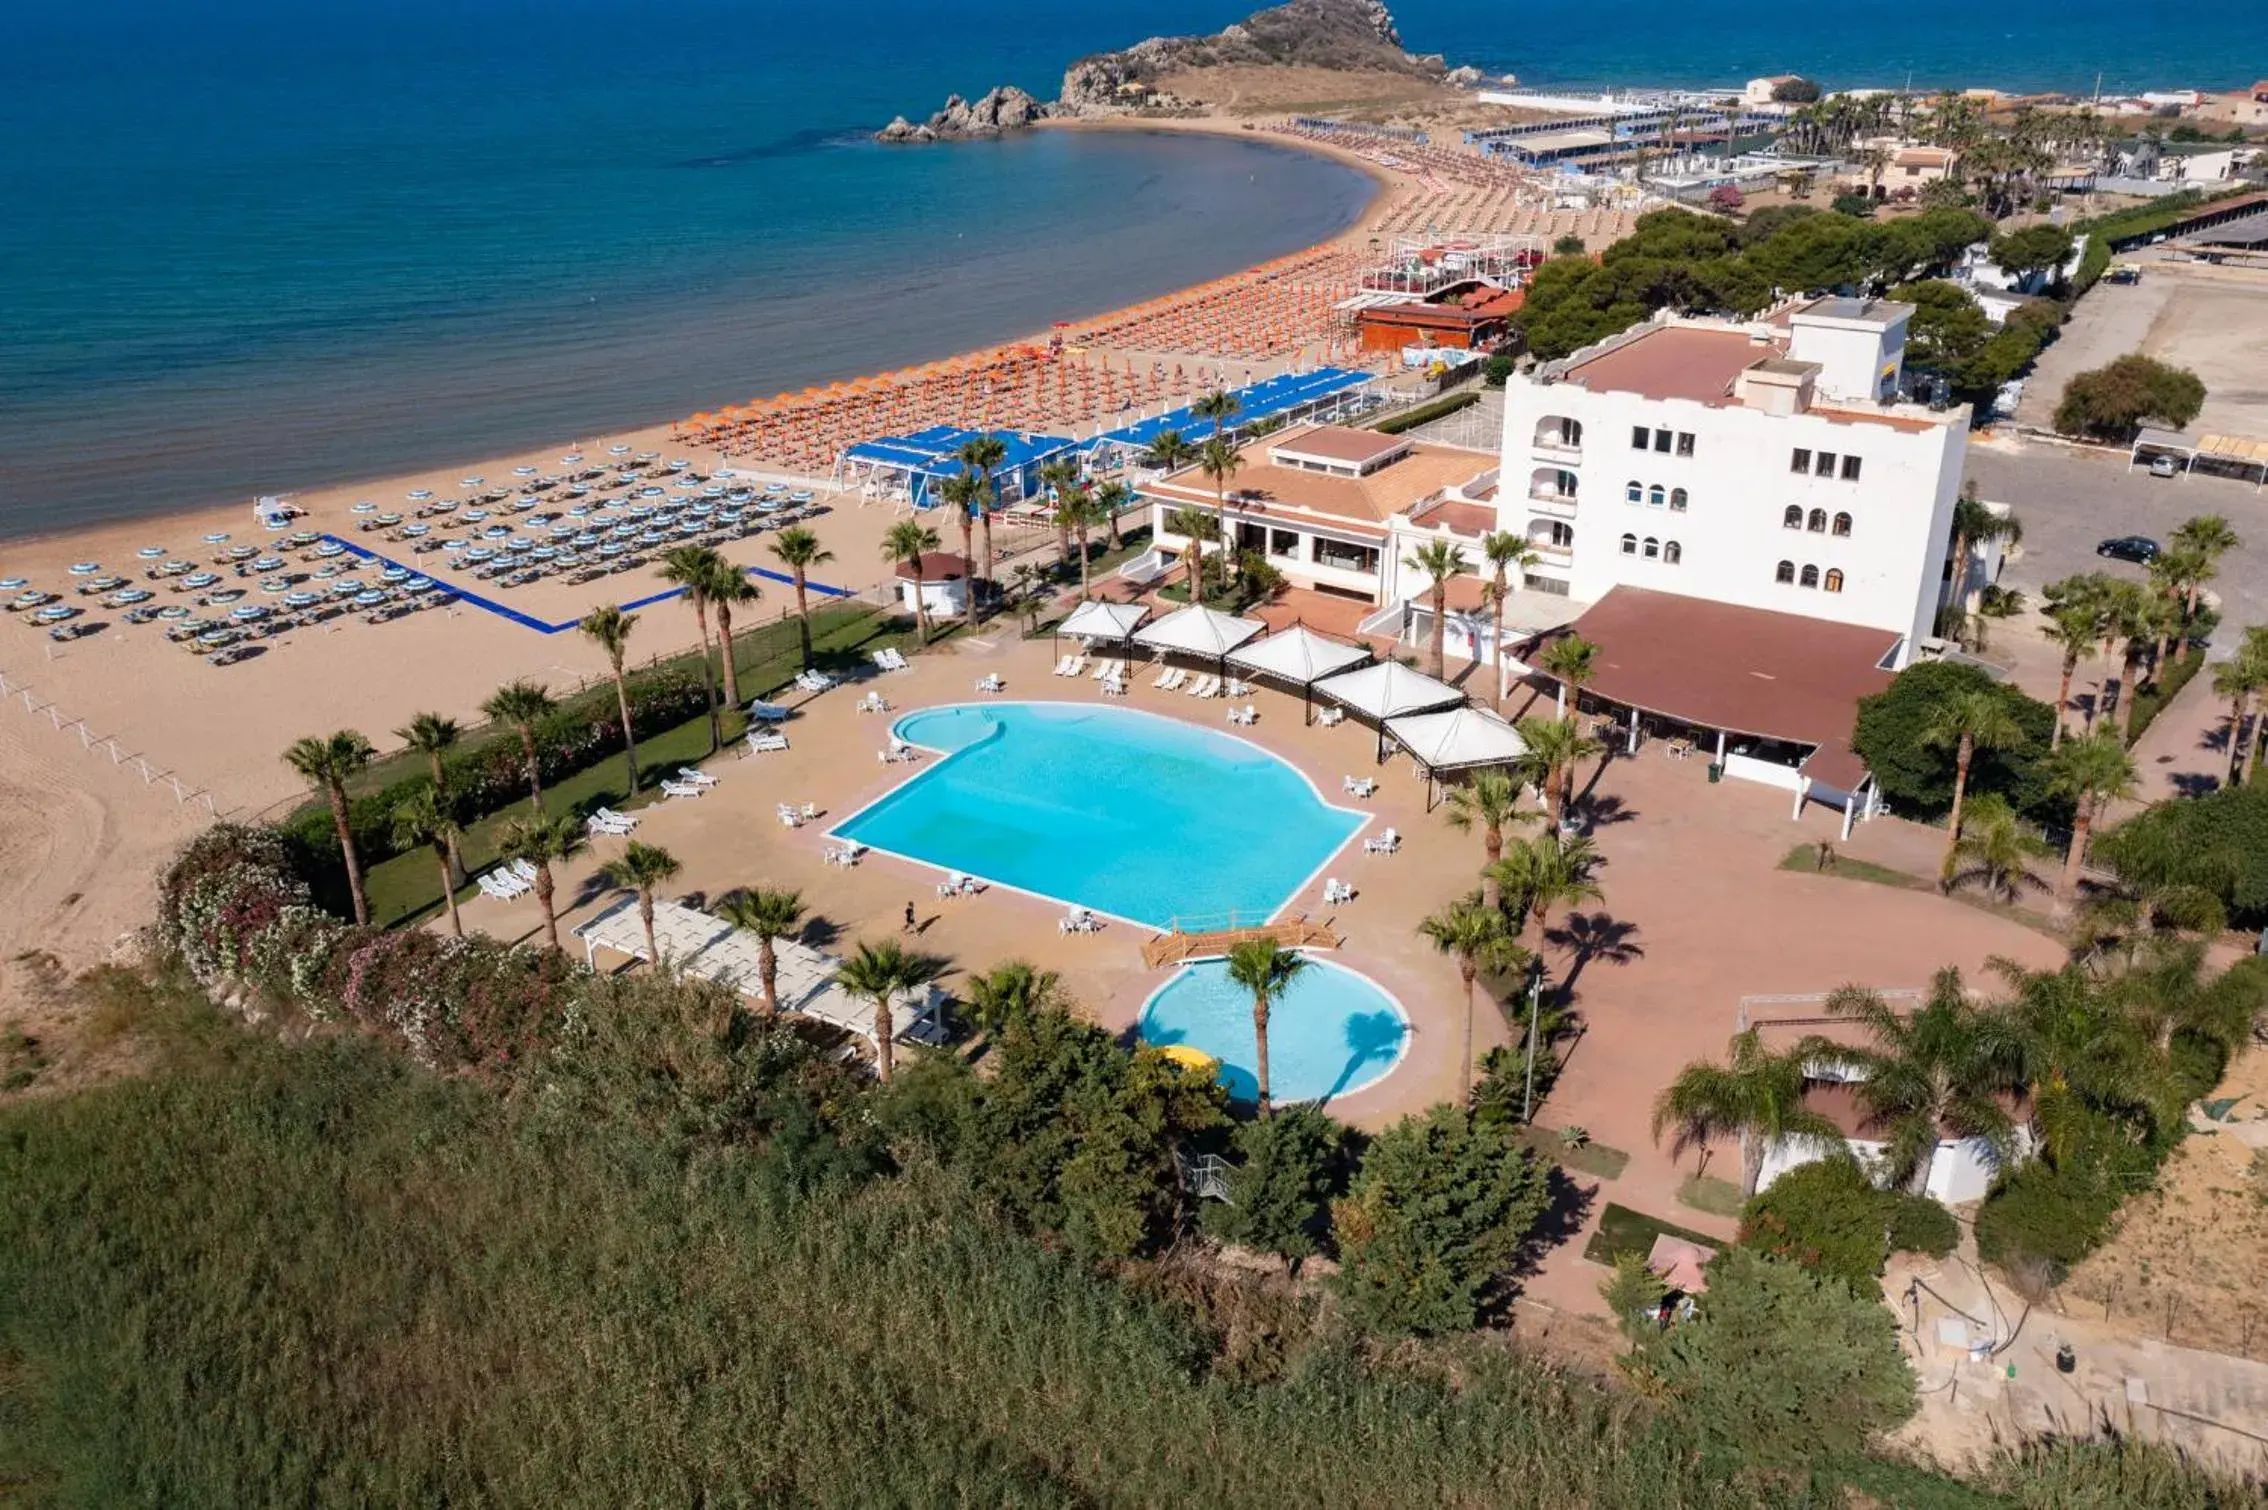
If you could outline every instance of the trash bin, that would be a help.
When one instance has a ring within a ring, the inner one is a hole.
[[[1712,784],[1719,783],[1722,779],[1724,772],[1724,764],[1717,762],[1711,762],[1707,767],[1707,781]]]

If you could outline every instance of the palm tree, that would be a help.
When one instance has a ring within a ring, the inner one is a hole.
[[[2025,1047],[2006,1016],[1971,1003],[1956,969],[1939,970],[1923,1003],[1908,1014],[1892,1007],[1871,990],[1848,985],[1829,995],[1829,1013],[1854,1020],[1867,1032],[1868,1045],[1855,1047],[1814,1035],[1798,1047],[1811,1064],[1835,1067],[1858,1078],[1853,1090],[1872,1123],[1881,1129],[1891,1179],[1925,1193],[1938,1145],[1945,1136],[1982,1139],[2005,1157],[2012,1149],[2014,1124],[2000,1096],[2022,1089]]]
[[[1758,1030],[1749,1027],[1732,1037],[1726,1066],[1703,1061],[1690,1064],[1659,1094],[1653,1109],[1652,1136],[1658,1143],[1665,1129],[1675,1129],[1671,1156],[1691,1147],[1705,1150],[1708,1143],[1730,1135],[1739,1139],[1742,1197],[1753,1196],[1761,1176],[1763,1157],[1770,1144],[1786,1138],[1819,1138],[1838,1148],[1844,1141],[1833,1121],[1805,1105],[1805,1055],[1799,1050],[1775,1055],[1764,1047]]]
[[[1072,529],[1064,508],[1072,493],[1082,486],[1082,468],[1076,461],[1056,460],[1044,464],[1040,470],[1040,481],[1048,488],[1056,503],[1050,518],[1058,533],[1058,566],[1069,567]]]
[[[1918,741],[1924,748],[1955,748],[1956,761],[1951,812],[1941,866],[1941,889],[1950,891],[1962,824],[1962,806],[1974,756],[1977,749],[1996,750],[2012,747],[2024,741],[2023,731],[1996,690],[1974,688],[1953,694],[1935,708],[1919,732]]]
[[[992,529],[991,505],[998,493],[992,472],[1007,458],[1007,444],[996,435],[983,434],[964,442],[956,453],[956,458],[966,470],[975,474],[980,484],[974,503],[982,537],[981,579],[991,580],[995,572],[995,556]]]
[[[1080,571],[1080,586],[1082,599],[1091,595],[1091,562],[1089,548],[1089,532],[1102,521],[1102,507],[1094,496],[1082,485],[1075,484],[1061,494],[1054,517],[1058,527],[1067,530],[1076,540]]]
[[[793,580],[799,626],[801,664],[806,670],[811,666],[813,654],[808,592],[808,569],[833,561],[833,553],[823,548],[818,536],[806,527],[795,525],[783,529],[774,536],[769,547],[775,558],[788,568]]]
[[[519,734],[535,812],[540,816],[544,811],[535,729],[538,723],[551,713],[556,705],[543,685],[524,679],[508,683],[490,696],[481,706],[482,713],[492,721],[512,727]]]
[[[959,527],[964,559],[974,560],[972,537],[974,514],[982,509],[985,486],[985,479],[976,473],[964,472],[945,477],[939,491],[945,507],[951,512]],[[969,629],[974,630],[977,623],[976,593],[972,591],[967,596],[964,609],[964,621]]]
[[[2244,649],[2234,657],[2213,669],[2212,685],[2216,694],[2229,700],[2229,718],[2223,787],[2234,786],[2249,711],[2253,701],[2268,682],[2268,666]]]
[[[507,822],[498,835],[499,855],[507,861],[527,861],[534,869],[534,888],[551,949],[561,951],[554,900],[555,886],[551,865],[575,856],[584,846],[585,828],[571,816],[552,818],[537,814]]]
[[[878,1079],[885,1085],[891,1083],[895,1029],[893,1010],[897,995],[928,983],[942,971],[942,962],[908,952],[893,938],[877,943],[859,941],[852,956],[839,967],[833,980],[849,993],[872,1003],[875,1010],[875,1038]]]
[[[734,926],[755,936],[758,942],[758,971],[765,1016],[775,1016],[778,1012],[776,941],[796,936],[802,928],[804,911],[798,891],[759,888],[737,892],[723,900],[718,909],[720,916]]]
[[[678,873],[681,864],[667,850],[632,839],[619,856],[602,867],[602,874],[610,884],[636,891],[640,919],[648,947],[648,957],[654,970],[663,969],[663,958],[657,942],[654,923],[654,889]]]
[[[453,805],[453,798],[449,797],[444,757],[460,741],[461,729],[457,722],[436,713],[425,712],[414,715],[410,722],[394,731],[406,748],[426,755],[434,790],[443,797],[445,810]],[[452,832],[448,842],[448,861],[453,882],[460,887],[466,879],[459,835]]]
[[[708,623],[709,586],[715,576],[712,561],[716,553],[709,548],[687,545],[672,549],[662,558],[661,576],[664,581],[680,589],[696,617],[702,652],[702,667],[708,711],[712,755],[721,744],[721,730],[713,668],[710,661]]]
[[[636,742],[627,694],[627,685],[624,667],[629,639],[638,619],[614,605],[604,605],[592,611],[579,624],[579,631],[601,648],[607,657],[617,696],[618,711],[624,743],[628,793],[635,795],[639,789]]]
[[[2198,589],[2216,573],[2220,559],[2241,544],[2240,539],[2225,517],[2211,514],[2190,518],[2172,532],[2170,542],[2177,550],[2194,553],[2203,570],[2186,583],[2183,608],[2184,622],[2195,617]]]
[[[1141,458],[1141,465],[1164,474],[1169,474],[1183,469],[1193,461],[1197,454],[1196,446],[1177,429],[1164,429],[1155,435]]]
[[[1570,703],[1595,674],[1599,646],[1579,636],[1570,634],[1553,640],[1536,658],[1537,667],[1555,678],[1559,685],[1557,715],[1565,718],[1570,710]]]
[[[1112,480],[1102,483],[1095,491],[1095,500],[1099,514],[1107,530],[1107,550],[1114,551],[1120,547],[1119,515],[1137,499],[1132,489],[1123,481]]]
[[[392,836],[397,846],[406,849],[422,844],[430,845],[440,866],[443,881],[442,894],[453,936],[464,937],[455,894],[458,881],[452,867],[453,847],[461,832],[437,789],[429,788],[417,791],[394,808],[391,819]]]
[[[709,586],[709,599],[717,621],[726,705],[736,707],[740,705],[738,676],[733,633],[733,608],[758,602],[763,594],[742,568],[715,552],[713,574]]]
[[[1576,720],[1570,717],[1551,719],[1533,716],[1519,720],[1516,728],[1528,750],[1516,768],[1525,782],[1535,786],[1544,797],[1552,828],[1556,832],[1564,817],[1576,764],[1602,752],[1602,743],[1584,734]]]
[[[1015,1022],[1026,1020],[1040,1012],[1060,1007],[1064,1001],[1059,973],[1039,969],[1024,961],[1011,959],[968,981],[966,992],[969,1015],[979,1029],[989,1035],[999,1033]]]
[[[1531,820],[1539,815],[1518,810],[1520,785],[1500,770],[1484,769],[1475,772],[1466,782],[1449,788],[1444,811],[1449,824],[1461,832],[1479,828],[1484,846],[1483,903],[1492,909],[1501,908],[1501,883],[1489,871],[1503,856],[1504,828],[1511,823]]]
[[[2052,853],[2044,839],[2023,822],[2006,799],[1996,792],[1981,793],[1970,805],[1967,819],[1946,859],[1944,886],[1949,891],[1965,881],[1980,882],[1987,894],[2014,904],[2026,887],[2045,887],[2030,871],[2030,862]]]
[[[324,792],[330,807],[346,873],[355,923],[367,926],[369,918],[362,872],[349,820],[345,783],[368,767],[375,751],[367,738],[355,730],[341,730],[325,738],[303,738],[293,743],[282,756],[286,764]]]
[[[1222,544],[1222,577],[1225,589],[1228,579],[1233,537],[1225,504],[1227,484],[1245,464],[1238,448],[1221,434],[1217,433],[1205,440],[1199,449],[1198,468],[1213,483],[1216,495],[1216,511]]]
[[[2098,626],[2106,659],[2114,646],[2124,640],[2118,683],[2121,708],[2131,707],[2136,668],[2141,660],[2143,639],[2154,632],[2148,625],[2147,595],[2140,585],[2127,580],[2105,579],[2100,600],[2104,616]],[[2108,698],[2107,677],[2099,684],[2097,697],[2083,726],[2086,733],[2093,734],[2095,718],[2100,715]]]
[[[1235,394],[1217,388],[1200,395],[1190,403],[1189,410],[1193,417],[1212,422],[1212,436],[1225,438],[1225,426],[1241,409],[1241,402]]]
[[[1462,1068],[1467,1102],[1476,1077],[1474,1055],[1474,1021],[1476,981],[1481,972],[1504,976],[1527,967],[1532,957],[1520,944],[1500,908],[1485,901],[1480,893],[1472,893],[1420,922],[1417,932],[1439,951],[1455,959],[1464,993]]]
[[[1507,846],[1505,857],[1490,868],[1506,896],[1519,898],[1517,937],[1523,936],[1532,918],[1541,943],[1550,910],[1556,906],[1573,906],[1583,901],[1603,901],[1603,892],[1592,878],[1603,861],[1587,836],[1562,840],[1542,837],[1520,839]]]
[[[1258,1115],[1264,1119],[1270,1115],[1268,1027],[1272,1004],[1281,999],[1294,979],[1310,965],[1304,956],[1282,949],[1273,939],[1259,938],[1240,943],[1231,951],[1226,965],[1229,979],[1251,993],[1256,1041],[1256,1074]]]
[[[2099,638],[2100,614],[2095,604],[2088,600],[2067,600],[2047,607],[2048,621],[2042,631],[2044,638],[2062,648],[2061,673],[2054,729],[2051,738],[2051,752],[2060,746],[2065,730],[2065,711],[2070,705],[2071,685],[2080,660],[2095,656]]]
[[[1203,544],[1214,535],[1217,527],[1214,519],[1195,507],[1184,507],[1175,510],[1167,519],[1167,528],[1188,541],[1184,559],[1187,572],[1189,599],[1192,605],[1201,605],[1203,586]]]
[[[1541,558],[1522,536],[1509,531],[1493,531],[1482,537],[1481,552],[1491,568],[1493,592],[1488,596],[1492,614],[1494,660],[1497,677],[1496,704],[1500,709],[1507,690],[1505,671],[1506,656],[1503,631],[1504,605],[1513,590],[1508,574],[1515,568],[1524,573]]]
[[[2031,1116],[2050,1158],[2062,1163],[2072,1155],[2087,1132],[2086,1106],[2145,1108],[2165,1126],[2180,1115],[2180,1094],[2144,1023],[2122,1009],[2125,1005],[2082,967],[2073,964],[2055,971],[2026,971],[2011,961],[1997,960],[1992,964],[2015,989],[2001,1009],[2016,1037]]]
[[[2075,813],[2071,843],[2056,898],[2057,914],[2068,917],[2076,892],[2087,852],[2088,836],[2106,804],[2133,796],[2137,777],[2134,760],[2113,737],[2088,735],[2069,740],[2051,755],[2047,764],[2049,791],[2074,799]]]
[[[1426,576],[1430,584],[1432,624],[1431,643],[1432,674],[1437,680],[1445,678],[1446,598],[1448,584],[1451,579],[1471,570],[1460,547],[1450,541],[1434,540],[1419,545],[1403,562],[1405,566]]]
[[[1964,615],[1968,611],[1970,595],[1967,589],[1969,556],[1976,547],[1996,541],[2020,538],[2023,530],[2014,515],[1991,509],[1979,498],[1973,481],[1965,481],[1955,503],[1951,519],[1949,556],[1952,570],[1951,580],[1955,605]]]
[[[886,560],[911,568],[919,641],[926,646],[930,638],[923,559],[927,554],[937,549],[940,542],[937,532],[909,518],[894,525],[886,533],[882,543],[882,554]],[[968,584],[973,597],[975,583]]]

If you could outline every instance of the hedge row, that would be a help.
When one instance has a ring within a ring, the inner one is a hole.
[[[1389,435],[1396,435],[1479,402],[1480,394],[1468,388],[1421,404],[1379,422],[1375,427],[1378,432]]]

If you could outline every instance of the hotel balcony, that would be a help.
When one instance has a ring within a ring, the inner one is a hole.
[[[1575,474],[1562,468],[1542,467],[1532,473],[1527,494],[1532,512],[1544,516],[1563,519],[1575,516],[1580,481]]]
[[[1532,440],[1532,449],[1538,460],[1579,462],[1582,456],[1582,427],[1579,421],[1563,416],[1548,416],[1537,423]]]

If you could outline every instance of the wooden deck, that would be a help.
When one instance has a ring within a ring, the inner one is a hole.
[[[1329,925],[1302,918],[1264,925],[1187,933],[1177,928],[1151,938],[1141,945],[1145,966],[1154,969],[1196,958],[1226,955],[1242,943],[1268,938],[1284,948],[1338,948],[1344,940]]]

